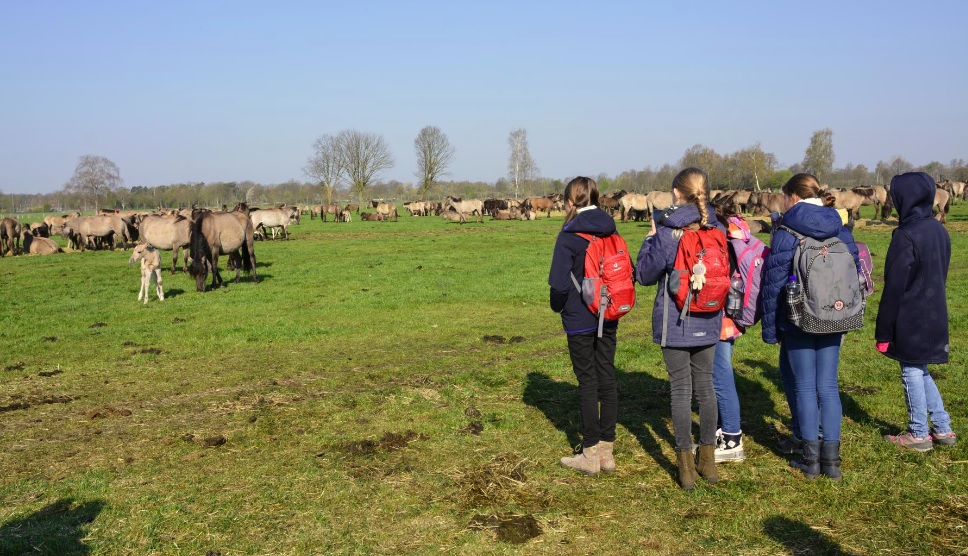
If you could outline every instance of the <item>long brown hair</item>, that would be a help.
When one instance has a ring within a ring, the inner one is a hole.
[[[834,197],[830,192],[822,190],[817,178],[811,174],[807,173],[799,173],[790,178],[781,188],[782,193],[788,196],[796,195],[801,199],[821,198],[826,207],[833,207],[836,201]]]
[[[701,169],[694,167],[689,167],[679,172],[675,177],[672,184],[674,190],[678,191],[682,201],[693,204],[697,207],[700,215],[700,226],[705,227],[709,221],[709,216],[707,208],[709,193],[708,178],[706,173]]]
[[[592,179],[584,176],[580,176],[571,180],[566,186],[564,192],[564,198],[571,203],[567,210],[564,222],[563,227],[577,216],[577,210],[589,206],[598,205],[599,199],[599,191],[596,182]]]

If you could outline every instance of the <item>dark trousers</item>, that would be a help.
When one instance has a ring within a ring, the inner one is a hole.
[[[596,444],[600,441],[614,442],[617,418],[617,394],[614,363],[616,348],[616,328],[606,328],[601,338],[597,338],[597,332],[568,335],[568,346],[574,372],[578,381],[582,422],[582,443],[586,448]]]
[[[679,348],[664,347],[662,351],[670,380],[671,411],[677,450],[692,450],[692,397],[694,392],[699,405],[700,437],[700,445],[715,445],[718,414],[717,402],[713,385],[713,366],[716,344],[707,346]]]

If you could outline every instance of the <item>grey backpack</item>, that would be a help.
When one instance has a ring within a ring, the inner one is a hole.
[[[804,332],[816,334],[837,333],[863,328],[866,302],[860,283],[858,270],[854,258],[845,244],[836,237],[820,240],[803,235],[785,226],[780,226],[797,238],[798,242],[793,258],[792,272],[802,286],[800,295],[787,297],[788,319]]]

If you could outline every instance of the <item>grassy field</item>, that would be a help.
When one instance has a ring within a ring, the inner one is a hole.
[[[291,240],[257,242],[259,284],[244,282],[198,294],[189,275],[164,273],[165,301],[136,302],[140,274],[123,250],[0,258],[0,554],[509,554],[967,554],[968,546],[968,381],[965,376],[968,323],[968,205],[961,204],[948,216],[954,254],[948,288],[953,364],[932,368],[962,442],[924,454],[900,451],[880,438],[905,428],[906,412],[897,366],[874,351],[873,326],[879,292],[870,301],[866,328],[847,336],[841,362],[844,481],[805,481],[771,448],[790,420],[776,368],[777,348],[760,342],[758,326],[738,341],[734,358],[748,460],[720,467],[720,483],[684,492],[676,484],[667,376],[651,336],[650,314],[655,288],[639,287],[639,306],[620,324],[617,362],[620,400],[616,474],[588,478],[561,468],[556,461],[580,440],[577,391],[558,317],[547,306],[547,270],[561,217],[531,222],[446,223],[436,218],[342,224],[306,220],[291,229]],[[854,232],[871,246],[878,281],[893,227],[872,222]],[[631,222],[618,227],[635,250],[648,227]]]

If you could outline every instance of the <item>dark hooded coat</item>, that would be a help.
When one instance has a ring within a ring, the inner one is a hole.
[[[943,225],[931,216],[936,187],[933,179],[927,173],[913,172],[896,176],[892,179],[890,194],[899,216],[900,225],[894,232],[885,260],[884,278],[885,282],[877,314],[875,336],[876,342],[889,342],[886,356],[904,363],[914,364],[947,363],[949,358],[949,334],[946,298],[946,281],[951,255],[950,237]]]
[[[794,256],[798,242],[797,238],[787,230],[780,228],[774,230],[771,242],[771,250],[766,259],[764,273],[761,283],[760,298],[762,305],[762,338],[765,343],[776,344],[782,339],[783,332],[797,328],[787,318],[786,304],[783,300],[783,289],[791,276]],[[798,202],[783,215],[781,224],[794,230],[800,234],[820,240],[836,237],[847,246],[854,259],[856,267],[860,268],[858,252],[851,233],[845,226],[838,211],[833,208]]]
[[[553,311],[560,313],[564,330],[569,334],[578,334],[598,330],[598,316],[592,313],[582,300],[582,296],[571,280],[572,273],[580,284],[584,277],[585,255],[589,242],[577,234],[582,233],[603,237],[616,233],[614,218],[595,207],[579,212],[575,218],[564,226],[558,236],[554,250],[548,282],[550,286],[550,306]],[[616,328],[618,321],[605,321],[604,326],[608,328]]]
[[[655,218],[657,222],[655,235],[646,238],[639,252],[635,269],[636,282],[645,285],[658,284],[652,316],[653,341],[661,346],[663,325],[667,328],[666,346],[675,348],[708,346],[719,342],[722,323],[722,310],[715,313],[691,313],[681,320],[680,313],[670,295],[668,302],[668,310],[664,311],[665,305],[666,277],[673,268],[679,241],[673,234],[675,230],[700,221],[700,214],[695,205],[689,204],[659,213],[657,210]],[[709,222],[727,234],[726,228],[717,220],[713,207],[706,205]]]

